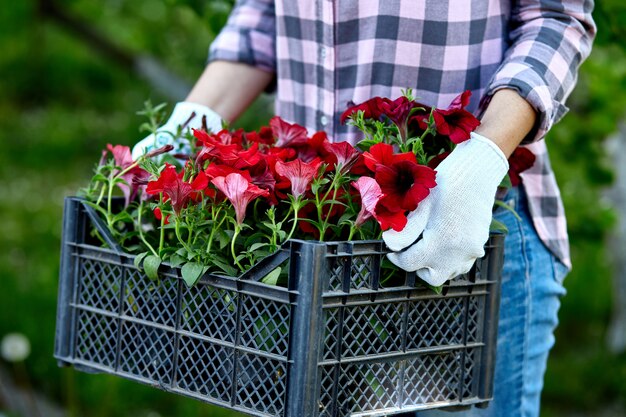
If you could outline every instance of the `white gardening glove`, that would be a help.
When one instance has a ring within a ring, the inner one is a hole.
[[[497,188],[508,170],[508,161],[498,146],[488,139],[473,132],[470,139],[458,145],[454,150],[436,169],[437,173],[436,177],[437,185],[431,191],[429,196],[418,205],[417,209],[409,214],[407,224],[401,232],[387,231],[383,233],[383,240],[394,253],[388,254],[388,258],[396,265],[406,271],[415,271],[418,276],[430,285],[437,286],[454,277],[469,271],[476,259],[484,256],[484,245],[488,239],[494,201]]]
[[[208,128],[213,132],[219,132],[222,128],[221,117],[215,112],[209,108],[200,104],[189,102],[179,102],[176,105],[168,121],[158,129],[156,136],[152,134],[139,142],[132,148],[132,159],[136,160],[145,153],[168,144],[172,144],[174,148],[170,153],[183,153],[188,154],[191,152],[189,141],[183,138],[179,138],[175,140],[173,136],[164,132],[170,132],[175,135],[179,126],[184,125],[187,121],[186,129],[196,128],[202,128],[202,117],[206,115],[206,123]],[[188,119],[195,113],[195,116],[190,120]]]

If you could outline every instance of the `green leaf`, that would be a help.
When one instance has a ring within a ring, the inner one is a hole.
[[[357,143],[356,147],[363,151],[369,151],[370,147],[374,145],[380,143],[380,141],[371,139],[365,139]]]
[[[144,271],[148,277],[152,280],[156,280],[158,277],[158,269],[161,263],[161,258],[154,255],[147,255],[145,258],[143,263]]]
[[[187,262],[182,266],[181,271],[182,277],[188,287],[192,287],[207,270],[209,268],[205,266],[196,262]]]
[[[250,247],[256,245],[262,243],[258,241],[267,240],[267,236],[263,233],[259,232],[257,232],[252,235],[246,238],[244,244],[245,247],[249,247],[248,251],[249,250],[255,250]]]
[[[375,332],[383,343],[389,338],[389,334],[385,329],[381,321],[381,320],[376,317],[370,317],[370,324]]]
[[[259,281],[263,283],[270,285],[277,285],[278,279],[280,275],[282,270],[281,267],[277,267]]]
[[[92,178],[92,181],[97,182],[107,182],[108,180],[108,178],[102,174],[98,173],[99,174],[95,174]]]
[[[507,174],[502,180],[499,186],[500,187],[508,189],[513,187],[511,186],[513,186],[509,175]]]
[[[220,247],[221,250],[229,245],[230,245],[231,239],[233,234],[232,231],[219,231],[216,236],[218,242]]]
[[[508,233],[508,229],[505,224],[493,218],[490,227],[490,232],[500,233],[504,233],[504,234]]]
[[[185,258],[177,254],[173,254],[170,258],[169,261],[170,265],[174,268],[178,267],[179,266],[185,262]]]
[[[112,222],[126,222],[130,223],[133,222],[133,217],[126,211],[122,211],[112,217]]]
[[[347,207],[347,205],[343,202],[336,200],[328,199],[330,200],[325,200],[321,202],[321,205],[325,205],[332,204]]]
[[[437,286],[428,285],[429,288],[434,292],[439,295],[441,294],[443,289],[443,285]]]
[[[97,211],[101,213],[102,215],[106,217],[107,213],[106,209],[94,203],[89,201],[85,201],[85,205],[86,204],[93,208]]]
[[[494,205],[495,205],[511,212],[517,220],[521,222],[522,220],[521,218],[516,211],[515,211],[513,207],[503,201],[499,200],[495,200]]]
[[[141,266],[142,262],[144,259],[149,253],[150,252],[144,252],[139,254],[138,254],[133,261],[134,266],[139,269],[141,269]]]
[[[227,262],[220,258],[215,257],[213,260],[213,264],[219,268],[223,271],[229,276],[233,277],[239,275],[239,271]]]
[[[249,252],[253,252],[264,247],[269,246],[269,243],[259,242],[260,243],[255,243],[248,247],[247,251]]]

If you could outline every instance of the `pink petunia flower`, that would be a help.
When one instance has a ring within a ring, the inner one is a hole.
[[[300,144],[304,144],[307,140],[307,129],[297,124],[291,124],[285,121],[278,116],[275,116],[270,120],[269,125],[274,135],[277,139],[276,146],[280,147],[287,146],[291,146]]]
[[[292,195],[297,198],[304,194],[317,174],[321,164],[320,160],[316,159],[308,163],[298,159],[289,162],[277,161],[275,165],[275,171],[280,175],[288,179],[291,184]]]
[[[149,173],[147,172],[137,165],[133,166],[135,163],[132,158],[130,149],[128,146],[107,144],[107,148],[113,156],[116,165],[120,170],[113,171],[113,175],[116,175],[128,169],[121,177],[124,181],[116,184],[119,187],[123,194],[125,199],[125,206],[128,206],[135,197],[141,186],[140,184],[149,178]],[[103,151],[103,161],[105,154]]]
[[[245,214],[248,204],[253,200],[259,197],[267,197],[269,194],[268,190],[264,190],[251,183],[243,176],[237,173],[231,173],[224,177],[216,177],[211,181],[228,199],[234,207],[236,215],[237,224],[241,225],[245,218]]]
[[[361,198],[361,208],[356,220],[356,225],[360,226],[371,217],[376,217],[376,207],[379,201],[384,195],[379,185],[376,180],[370,177],[361,177],[356,181],[352,182],[351,185],[359,191]]]

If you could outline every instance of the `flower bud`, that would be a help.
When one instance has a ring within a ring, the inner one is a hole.
[[[169,152],[175,148],[172,144],[167,144],[159,148],[152,150],[145,154],[145,158],[150,158]]]

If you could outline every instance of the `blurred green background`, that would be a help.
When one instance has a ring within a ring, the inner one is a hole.
[[[57,367],[52,357],[63,196],[70,195],[85,184],[106,143],[134,144],[141,136],[137,129],[142,119],[135,114],[149,97],[155,103],[168,100],[132,68],[132,56],[149,55],[191,85],[204,67],[208,45],[224,23],[233,2],[228,0],[66,0],[57,10],[50,1],[23,0],[3,3],[0,12],[0,217],[3,227],[0,237],[0,338],[11,332],[21,332],[29,338],[33,352],[21,366],[0,360],[0,375],[26,390],[40,394],[72,416],[235,416],[233,413],[117,378],[91,375]],[[575,268],[565,282],[569,295],[564,299],[556,345],[550,359],[543,398],[543,416],[626,416],[626,355],[609,353],[605,339],[612,309],[612,269],[607,238],[620,216],[604,197],[604,191],[613,182],[613,168],[603,143],[618,128],[618,121],[624,120],[626,103],[626,9],[623,0],[604,0],[595,7],[599,33],[591,58],[583,65],[578,86],[568,103],[572,111],[552,132],[548,140],[568,213]],[[268,118],[267,106],[257,104],[256,111],[246,114],[240,124],[252,128]],[[122,50],[94,45],[93,32]],[[0,414],[9,415],[8,406],[0,400]]]

